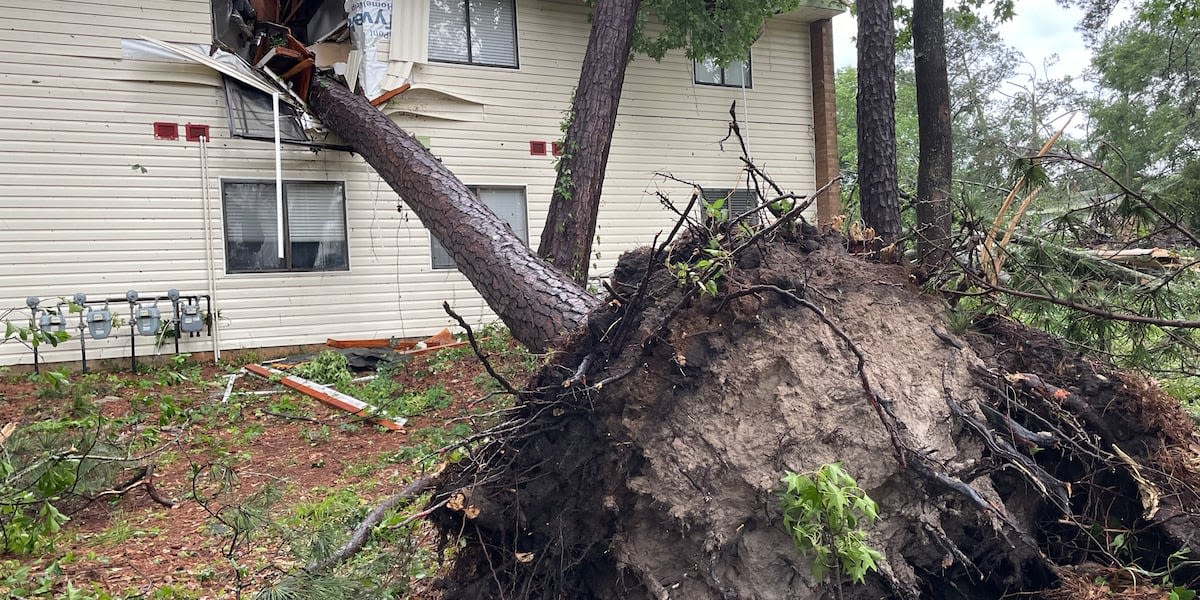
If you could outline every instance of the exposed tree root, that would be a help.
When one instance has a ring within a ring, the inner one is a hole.
[[[738,251],[720,274],[720,294],[707,299],[693,285],[683,289],[662,263],[694,260],[703,244],[687,236],[673,245],[644,249],[624,257],[610,286],[611,299],[529,384],[510,420],[472,440],[470,459],[445,471],[436,483],[434,520],[443,532],[465,540],[447,585],[449,598],[561,598],[598,599],[817,598],[839,582],[815,580],[781,524],[777,496],[781,473],[840,461],[880,505],[882,518],[869,532],[868,542],[885,555],[879,571],[863,585],[843,588],[845,598],[983,598],[1072,586],[1074,564],[1162,575],[1181,585],[1200,581],[1193,549],[1200,548],[1200,437],[1177,405],[1147,382],[1091,363],[1046,336],[999,318],[988,318],[961,339],[946,331],[938,302],[907,288],[901,268],[860,263],[840,250],[840,240],[819,241],[783,227]]]

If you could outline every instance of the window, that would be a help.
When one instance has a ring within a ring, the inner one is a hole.
[[[226,272],[231,273],[245,273],[291,271],[329,271],[348,270],[348,251],[344,187],[342,182],[284,181],[283,215],[278,214],[274,181],[223,181],[222,188],[225,240]],[[279,231],[281,222],[283,226],[283,257],[280,258]]]
[[[528,234],[525,192],[524,188],[500,187],[470,187],[471,191],[500,218],[509,224],[519,239],[528,244]],[[431,236],[432,269],[454,269],[455,265],[452,258],[438,240]]]
[[[704,188],[704,197],[707,202],[712,202],[719,199],[725,199],[722,209],[728,219],[735,218],[758,207],[760,203],[756,191],[746,188],[732,189],[726,188]],[[750,223],[757,222],[757,214],[747,218]]]
[[[430,0],[430,5],[428,57],[432,61],[448,62],[507,67],[518,67],[516,33],[515,0]]]
[[[721,68],[714,59],[699,60],[694,62],[695,82],[701,84],[745,88],[752,88],[751,61],[749,57],[745,60],[733,60],[728,66]]]
[[[274,140],[274,115],[271,97],[262,92],[223,75],[227,106],[227,115],[231,136],[251,139]],[[279,124],[281,141],[307,143],[311,141],[300,120],[300,111],[282,100],[279,104],[280,116]]]

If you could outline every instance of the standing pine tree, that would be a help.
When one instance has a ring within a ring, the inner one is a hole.
[[[953,164],[949,85],[947,71],[943,0],[915,0],[913,7],[913,32],[919,130],[919,158],[916,205],[916,238],[921,265],[931,272],[946,261],[949,251],[951,218],[950,191]]]
[[[895,129],[895,34],[891,2],[884,0],[859,0],[858,5],[858,71],[857,142],[862,216],[866,225],[874,229],[883,246],[898,241],[901,230],[897,181]]]

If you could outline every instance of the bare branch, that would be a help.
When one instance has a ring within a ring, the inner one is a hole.
[[[479,346],[475,337],[472,329],[463,318],[453,311],[448,302],[443,301],[443,305],[444,311],[451,317],[456,320],[465,331],[472,349],[490,376],[507,392],[514,395],[521,394],[506,379],[495,370],[488,359],[488,357]]]
[[[389,497],[375,507],[355,529],[346,543],[323,560],[310,562],[304,569],[311,574],[318,574],[335,567],[356,554],[364,547],[371,532],[381,522],[388,513],[402,503],[415,498],[430,488],[433,483],[433,477],[424,477],[411,482],[395,495]]]

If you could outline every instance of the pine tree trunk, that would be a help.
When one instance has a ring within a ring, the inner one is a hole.
[[[857,140],[859,167],[859,182],[863,220],[868,227],[872,227],[885,246],[899,239],[901,229],[897,180],[895,128],[895,33],[893,25],[892,3],[885,0],[859,0],[858,5],[858,73]]]
[[[499,217],[473,196],[467,187],[418,142],[363,98],[326,79],[314,83],[308,100],[310,107],[326,126],[350,144],[400,196],[449,253],[458,268],[510,330],[514,338],[537,352],[553,347],[559,336],[583,323],[588,312],[600,302],[585,289],[536,256]]]
[[[537,253],[580,283],[586,281],[606,166],[623,83],[632,43],[640,0],[597,0],[590,35],[571,111],[571,120],[565,137],[563,154],[558,164],[557,178],[546,223]]]
[[[942,0],[915,0],[913,8],[913,26],[919,131],[919,159],[916,208],[917,225],[916,236],[921,266],[931,273],[945,263],[949,256],[951,218],[950,191],[952,172],[952,135],[950,111],[950,97],[945,53],[946,49]]]

